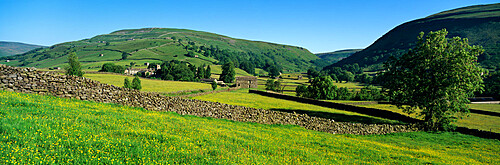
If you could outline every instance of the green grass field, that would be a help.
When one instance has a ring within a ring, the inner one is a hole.
[[[204,83],[194,82],[172,81],[145,79],[141,78],[141,83],[142,87],[141,91],[155,92],[162,93],[169,93],[183,91],[201,90],[212,89],[210,84]],[[124,80],[125,78],[129,78],[130,82],[135,77],[131,76],[113,74],[86,74],[83,76],[92,79],[98,81],[102,83],[118,86],[123,86]]]
[[[309,80],[306,75],[305,75],[297,73],[292,73],[288,74],[283,74],[281,79],[282,83],[285,87],[285,91],[282,93],[289,95],[296,96],[296,94],[295,90],[297,86],[303,84],[310,85]],[[364,87],[364,84],[357,82],[334,82],[334,85],[338,87],[338,88],[343,87],[345,87],[349,89],[349,91],[360,91],[360,89]],[[269,78],[265,77],[259,77],[258,80],[258,89],[265,90],[265,86],[266,82]],[[303,77],[302,79],[298,80],[297,75],[302,75]]]
[[[473,109],[487,111],[495,112],[500,113],[500,104],[469,104],[470,108]]]
[[[210,65],[211,69],[211,73],[213,74],[212,77],[216,78],[220,77],[218,75],[223,74],[222,73],[222,66],[220,65]],[[235,68],[236,77],[252,76],[254,76],[250,74],[243,70],[239,68]],[[213,75],[216,74],[217,74],[217,75]]]
[[[361,123],[400,123],[397,121],[389,120],[365,115],[357,113],[322,107],[308,104],[300,103],[292,101],[285,100],[248,93],[248,89],[241,89],[235,91],[204,95],[195,97],[193,99],[224,103],[233,105],[237,105],[256,108],[272,110],[289,111],[293,111],[307,113],[311,115],[334,119],[336,121],[360,122]]]
[[[139,108],[132,108],[110,104],[106,104],[19,93],[0,91],[0,164],[204,164],[496,164],[500,158],[500,142],[456,133],[429,133],[421,132],[366,136],[350,135],[337,135],[308,130],[295,126],[267,125],[179,115],[175,113],[150,111]]]
[[[480,114],[470,113],[469,117],[465,117],[461,119],[454,123],[458,126],[489,131],[500,133],[500,117],[485,115]],[[356,105],[358,106],[367,107],[386,110],[403,114],[416,118],[418,118],[415,114],[409,115],[403,112],[394,105],[388,104],[368,104],[366,105]],[[470,104],[473,109],[485,110],[498,111],[496,108],[500,107],[499,105],[491,104]]]

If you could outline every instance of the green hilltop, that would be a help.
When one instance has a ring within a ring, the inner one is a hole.
[[[9,56],[24,53],[37,48],[41,48],[45,46],[21,43],[17,42],[12,42],[0,41],[0,57],[7,56]]]
[[[369,67],[369,69],[375,70],[380,69],[383,63],[391,56],[399,57],[415,45],[419,33],[439,30],[446,28],[449,32],[448,36],[453,37],[457,36],[469,39],[470,44],[475,45],[481,45],[485,49],[485,53],[479,57],[479,62],[483,67],[491,69],[500,69],[500,3],[495,4],[471,6],[442,12],[423,18],[401,24],[384,35],[367,48],[325,68],[340,67],[344,65],[357,63],[361,66]]]
[[[282,67],[284,71],[294,72],[299,71],[303,71],[307,68],[313,65],[310,61],[320,59],[304,48],[293,46],[231,38],[226,36],[205,32],[183,29],[159,28],[145,28],[141,29],[132,29],[115,31],[109,34],[99,35],[89,39],[85,39],[78,41],[57,44],[47,48],[9,57],[12,61],[7,65],[43,68],[56,67],[62,67],[67,65],[67,54],[72,51],[75,51],[81,62],[84,69],[97,70],[102,64],[110,62],[121,65],[126,65],[136,61],[136,64],[148,63],[157,63],[174,60],[185,61],[199,66],[204,64],[209,65],[218,64],[228,60],[235,61],[235,65],[245,62],[250,62],[257,68],[265,68],[270,65],[278,65]],[[124,53],[129,54],[127,58],[123,60],[121,55]]]

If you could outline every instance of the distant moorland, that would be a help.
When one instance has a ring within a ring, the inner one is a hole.
[[[12,42],[0,41],[0,57],[7,56],[15,55],[17,54],[21,54],[37,48],[41,48],[46,46],[44,46],[29,44],[22,43],[16,42]]]

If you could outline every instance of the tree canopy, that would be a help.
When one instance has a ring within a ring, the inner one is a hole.
[[[483,70],[478,65],[477,58],[483,51],[482,47],[478,46],[470,46],[467,38],[462,39],[458,37],[450,39],[446,38],[447,33],[446,29],[434,32],[429,32],[425,37],[423,32],[420,33],[416,47],[397,59],[392,57],[386,62],[385,67],[386,72],[383,75],[383,87],[388,89],[390,100],[406,113],[413,113],[418,111],[419,115],[423,117],[425,125],[429,130],[445,130],[451,127],[450,123],[463,115],[469,112],[467,103],[469,102],[468,98],[473,96],[474,91],[481,89],[482,75]]]
[[[234,81],[235,77],[235,68],[233,62],[230,61],[226,63],[222,66],[222,73],[220,77],[220,80],[224,81],[222,82],[230,83]]]
[[[82,77],[84,73],[81,68],[80,62],[78,61],[78,57],[77,57],[75,52],[71,52],[68,57],[68,61],[69,65],[66,69],[66,75],[72,75]]]

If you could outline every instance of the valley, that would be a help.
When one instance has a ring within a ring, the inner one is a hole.
[[[248,12],[259,21],[243,17],[247,26],[271,20],[272,33],[287,32],[289,42],[312,46],[306,47],[274,43],[262,36],[262,41],[234,37],[247,33],[257,36],[265,27],[259,27],[236,34],[233,29],[219,34],[203,30],[141,26],[131,23],[108,33],[115,20],[106,20],[106,33],[94,33],[88,38],[58,43],[47,47],[13,42],[0,42],[0,164],[497,164],[500,160],[500,54],[500,4],[475,5],[446,10],[405,22],[388,31],[366,48],[357,47],[313,53],[319,43],[336,39],[320,40],[325,34],[304,32],[329,25],[330,18],[345,17],[337,12],[334,16],[320,17],[321,24],[315,23],[315,19],[300,16],[319,12],[310,8],[303,12],[290,1],[271,8],[278,11],[291,7],[299,14],[292,18],[278,12],[259,17],[257,12]],[[99,17],[118,18],[133,22],[138,20],[148,22],[150,18],[158,18],[155,14],[180,10],[171,17],[153,20],[174,25],[183,21],[194,22],[200,18],[211,18],[201,27],[219,26],[232,26],[227,23],[216,23],[220,17],[204,11],[220,12],[224,9],[231,14],[223,13],[225,19],[237,17],[239,13],[223,7],[227,5],[238,9],[253,5],[241,4],[238,8],[229,3],[213,8],[189,11],[193,6],[163,4],[162,9],[143,11],[140,4],[126,11],[127,17],[99,14]],[[352,31],[346,30],[341,33],[360,31],[353,23],[335,22],[334,26],[348,26]],[[292,26],[277,26],[283,20],[294,23],[300,30]],[[315,34],[318,41],[312,41],[303,35]],[[335,8],[320,12],[326,15]],[[355,42],[349,38],[341,42]],[[95,13],[108,13],[107,9]],[[95,15],[87,18],[99,19]]]

